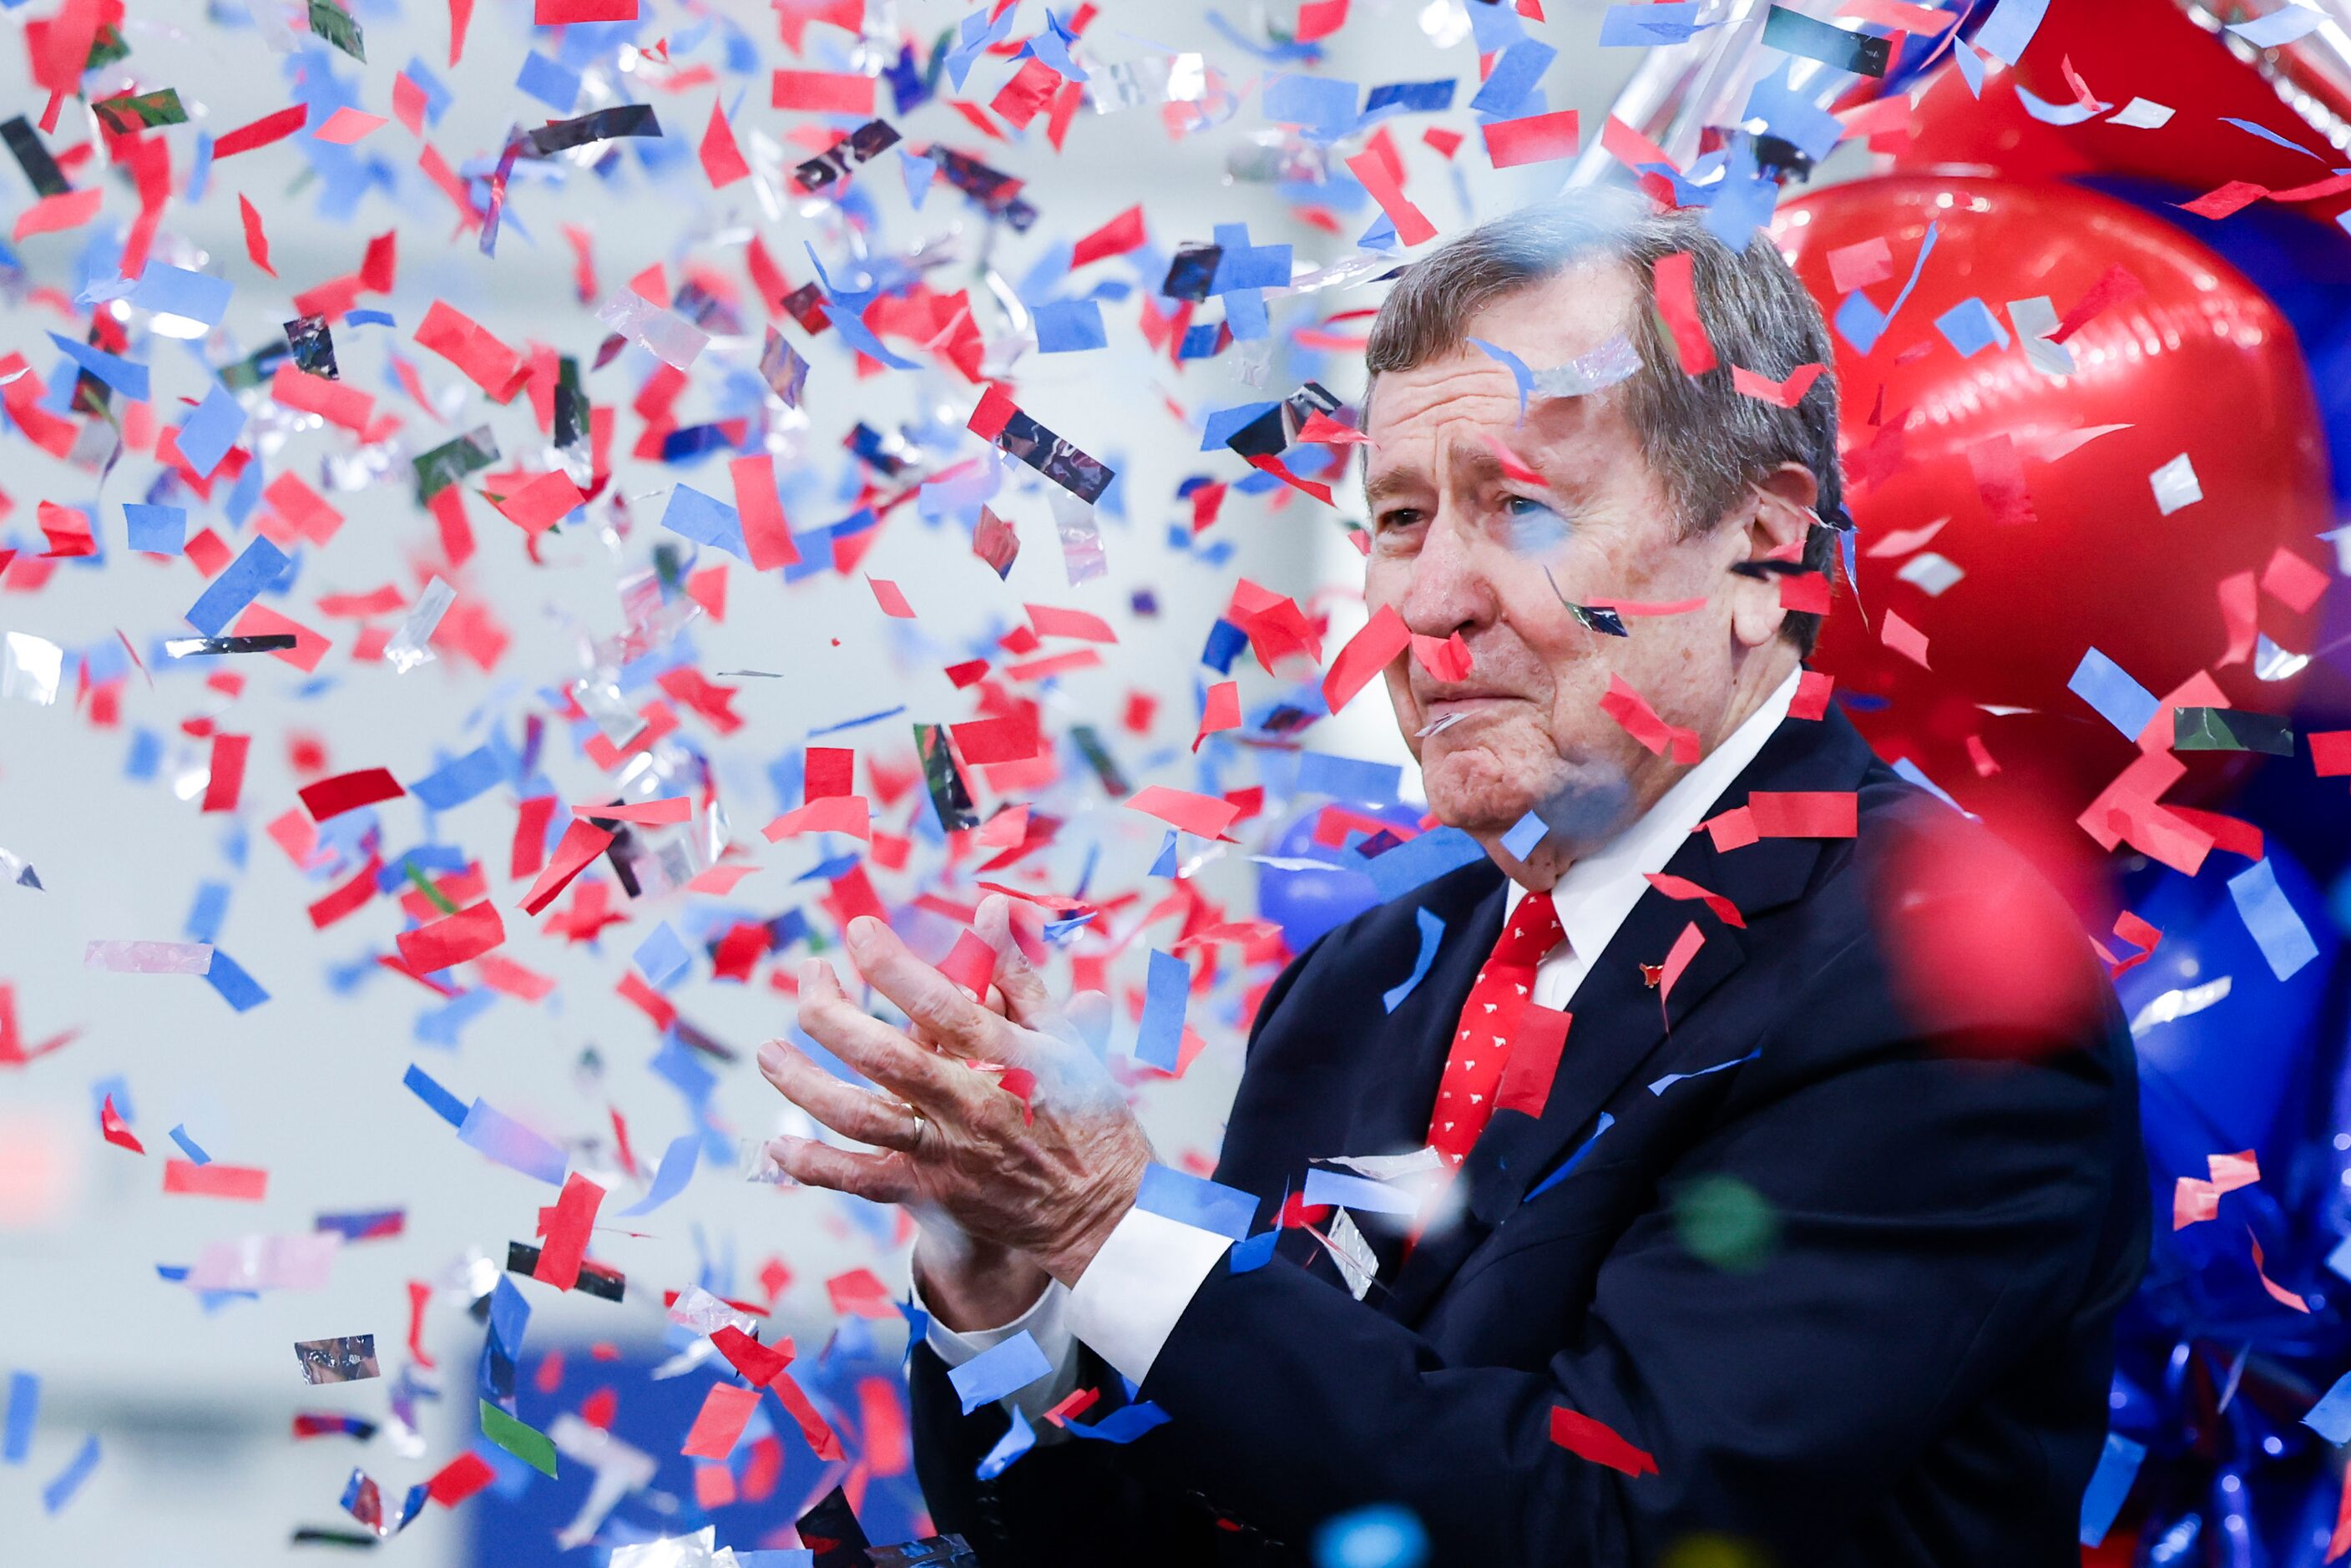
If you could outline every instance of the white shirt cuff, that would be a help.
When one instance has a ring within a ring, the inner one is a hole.
[[[1133,1208],[1121,1219],[1069,1293],[1066,1330],[1089,1346],[1129,1381],[1142,1384],[1193,1296],[1232,1244],[1228,1238],[1141,1208]]]
[[[1076,1388],[1078,1343],[1066,1321],[1071,1289],[1052,1280],[1035,1302],[1011,1322],[997,1327],[959,1332],[946,1326],[923,1294],[919,1274],[909,1259],[910,1289],[914,1301],[927,1314],[925,1341],[949,1368],[956,1367],[1026,1331],[1053,1367],[1052,1373],[998,1402],[1008,1409],[1017,1408],[1033,1422]]]

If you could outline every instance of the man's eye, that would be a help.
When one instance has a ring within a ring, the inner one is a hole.
[[[1422,515],[1415,508],[1393,508],[1378,514],[1374,519],[1375,530],[1382,532],[1393,531],[1411,527],[1420,520]]]

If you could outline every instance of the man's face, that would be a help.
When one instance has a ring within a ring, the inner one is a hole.
[[[1381,374],[1366,414],[1372,542],[1364,586],[1369,607],[1394,606],[1415,633],[1441,640],[1460,632],[1475,660],[1463,680],[1439,682],[1408,653],[1384,672],[1399,726],[1422,765],[1430,807],[1441,821],[1479,835],[1501,834],[1536,808],[1567,844],[1604,836],[1660,794],[1677,768],[1647,751],[1598,706],[1616,674],[1667,719],[1715,743],[1736,674],[1729,566],[1750,551],[1737,516],[1719,528],[1687,538],[1667,486],[1646,460],[1616,392],[1530,402],[1522,425],[1514,380],[1503,365],[1468,343],[1416,369]],[[1597,349],[1625,329],[1641,303],[1635,279],[1621,265],[1581,267],[1502,298],[1473,319],[1464,335],[1493,342],[1539,371]],[[1625,618],[1629,639],[1587,631],[1561,601],[1708,601],[1680,615]],[[1493,443],[1542,478],[1540,486],[1510,479]]]

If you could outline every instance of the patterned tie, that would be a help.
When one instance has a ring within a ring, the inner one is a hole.
[[[1435,1103],[1428,1140],[1450,1167],[1461,1165],[1491,1115],[1495,1094],[1509,1058],[1510,1037],[1518,1017],[1531,999],[1538,962],[1562,939],[1562,927],[1549,893],[1536,892],[1523,895],[1468,993]]]

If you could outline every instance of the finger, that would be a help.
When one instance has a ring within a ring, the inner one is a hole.
[[[759,1071],[778,1092],[826,1126],[853,1140],[885,1149],[910,1152],[917,1146],[921,1134],[907,1106],[839,1080],[787,1041],[770,1040],[759,1047]]]
[[[766,1145],[767,1153],[787,1175],[802,1184],[848,1193],[878,1202],[899,1203],[915,1196],[917,1190],[904,1155],[872,1155],[839,1149],[813,1141],[786,1134],[778,1137]]]
[[[1057,1009],[1042,976],[1033,967],[1021,947],[1015,924],[1014,900],[1001,894],[991,894],[978,905],[974,925],[977,934],[997,952],[994,984],[1006,999],[1008,1017],[1027,1027],[1040,1028]]]
[[[990,1056],[1004,1030],[1002,1020],[910,951],[881,920],[862,915],[851,921],[845,935],[850,952],[865,980],[941,1041],[969,1056]]]
[[[797,1019],[802,1030],[876,1083],[938,1119],[965,1120],[978,1103],[982,1082],[961,1061],[922,1047],[904,1032],[872,1017],[845,995],[826,962],[811,959],[803,967]]]

